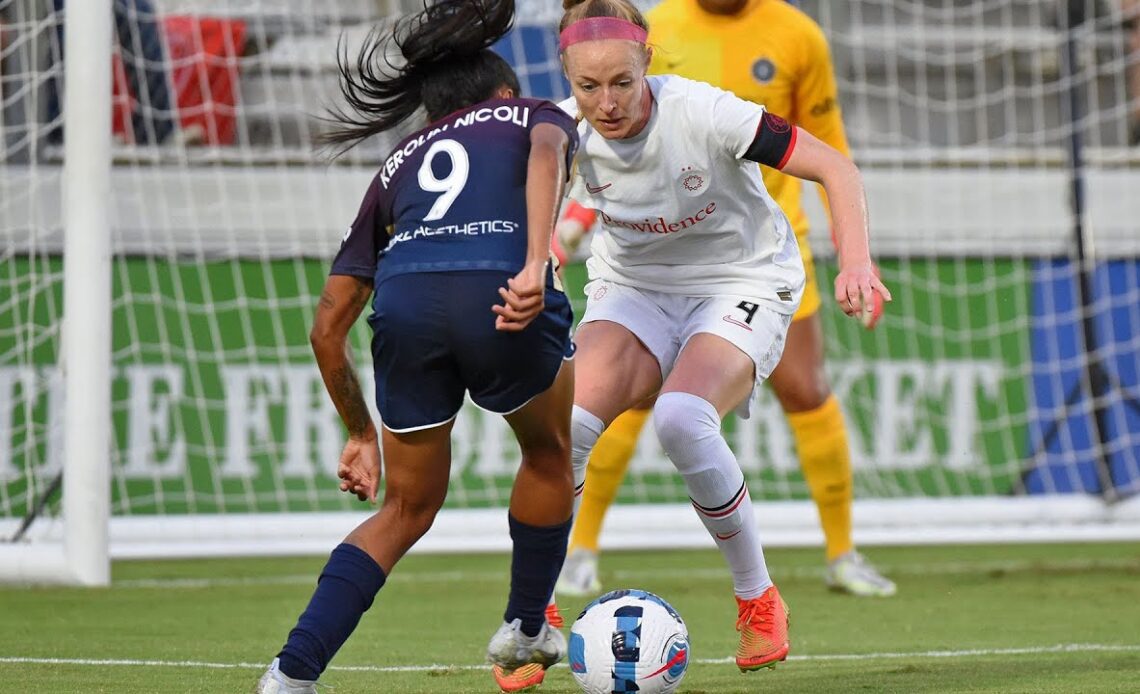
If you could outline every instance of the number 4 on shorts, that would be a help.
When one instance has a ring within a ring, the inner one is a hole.
[[[754,303],[746,301],[741,301],[736,307],[744,312],[745,314],[744,322],[750,325],[753,318],[754,318],[755,314],[759,307]]]

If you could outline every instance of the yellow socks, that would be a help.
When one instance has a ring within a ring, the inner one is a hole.
[[[818,509],[822,528],[825,537],[827,560],[832,560],[854,548],[851,533],[851,513],[853,494],[853,485],[847,434],[845,421],[837,398],[832,394],[821,406],[813,410],[788,414],[787,419],[795,438],[800,464],[806,481]]]
[[[630,409],[615,419],[598,440],[589,460],[581,503],[570,538],[570,550],[582,548],[597,552],[601,528],[606,512],[615,499],[634,452],[641,431],[652,409]]]

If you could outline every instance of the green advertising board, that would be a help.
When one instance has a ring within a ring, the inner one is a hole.
[[[131,256],[114,261],[112,421],[114,430],[113,512],[117,514],[305,511],[350,509],[356,502],[339,493],[333,476],[344,433],[325,393],[308,345],[308,329],[328,264],[317,260],[171,262]],[[1018,478],[1026,440],[1029,272],[1023,261],[913,259],[884,263],[883,273],[896,298],[881,326],[871,333],[845,317],[825,297],[824,322],[832,383],[848,417],[858,494],[864,498],[1008,493]],[[0,266],[0,285],[10,289],[0,304],[0,516],[21,516],[60,467],[63,421],[58,359],[63,267],[58,257],[12,259]],[[456,423],[450,507],[505,505],[519,454],[503,421],[468,405]],[[807,498],[791,439],[776,400],[763,391],[749,420],[728,419],[724,426],[758,499]],[[684,501],[687,495],[649,430],[645,432],[620,502]],[[352,334],[364,385],[370,389],[367,327],[362,320]],[[584,268],[572,265],[567,272],[567,286],[580,316]],[[836,269],[825,261],[819,268],[827,287]]]

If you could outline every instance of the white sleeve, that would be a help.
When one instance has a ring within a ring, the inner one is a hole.
[[[741,159],[754,141],[765,110],[763,106],[744,100],[729,92],[704,83],[692,81],[688,88],[688,101],[691,124],[706,124],[711,144],[717,145],[736,159]]]
[[[575,98],[571,97],[566,99],[565,99],[557,104],[560,109],[561,109],[571,117],[576,119],[579,114]]]

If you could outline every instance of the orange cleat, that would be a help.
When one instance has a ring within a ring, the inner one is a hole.
[[[757,598],[744,601],[737,596],[738,610],[737,629],[741,634],[735,662],[741,671],[752,671],[767,667],[774,668],[777,663],[785,660],[790,648],[788,633],[789,618],[787,605],[780,596],[774,585]]]
[[[527,636],[521,632],[521,620],[517,618],[508,623],[504,622],[492,637],[487,649],[487,659],[492,665],[492,674],[501,692],[517,692],[530,690],[543,682],[546,670],[564,658],[567,653],[567,642],[562,632],[544,621],[537,636]]]
[[[546,607],[545,612],[546,619],[552,628],[559,629],[563,628],[565,624],[564,620],[556,604],[552,602]]]
[[[509,693],[527,691],[537,687],[542,684],[546,670],[544,666],[538,663],[529,663],[511,671],[507,671],[501,665],[492,665],[492,673],[496,683],[499,687],[501,692]]]

